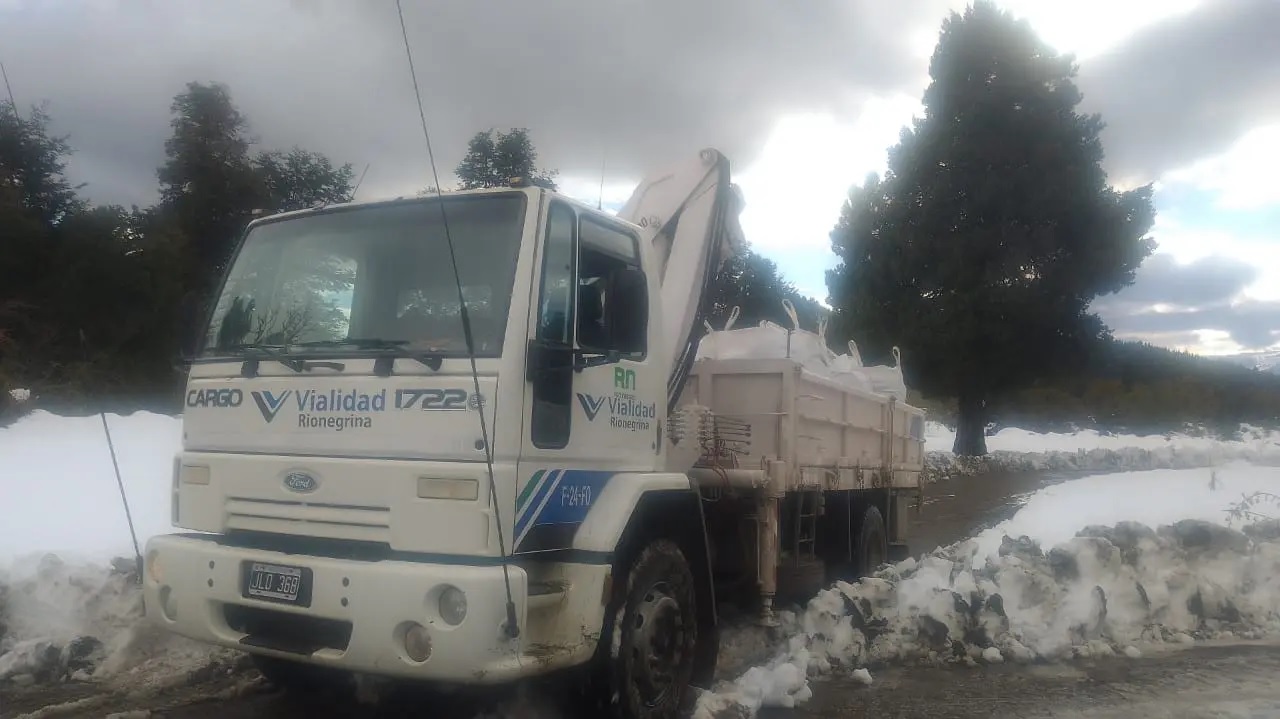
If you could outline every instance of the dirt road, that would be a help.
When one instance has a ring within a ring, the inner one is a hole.
[[[767,717],[913,717],[933,719],[965,719],[971,717],[1137,717],[1141,719],[1208,717],[1280,717],[1280,686],[1273,682],[1280,669],[1280,644],[1203,645],[1135,660],[1119,658],[1060,665],[1023,666],[1003,665],[966,669],[898,668],[874,670],[875,682],[868,688],[847,680],[827,680],[815,685],[815,699],[796,711],[768,710]],[[245,672],[227,676],[207,677],[163,695],[140,699],[104,694],[87,684],[13,690],[0,697],[0,717],[102,717],[114,712],[131,712],[121,719],[217,719],[241,717],[252,719],[300,719],[304,717],[475,717],[476,704],[413,695],[360,706],[319,702],[302,706],[274,692]],[[922,551],[966,537],[1015,513],[1021,496],[1068,477],[1013,473],[1005,476],[955,480],[929,486],[921,510],[913,517],[913,550]],[[731,676],[758,659],[765,642],[753,641],[750,631],[737,631],[721,674]],[[535,689],[530,700],[508,705],[507,717],[550,719],[558,714],[536,706],[541,692]]]
[[[1280,688],[1274,681],[1280,669],[1280,644],[1238,643],[1197,646],[1138,659],[1112,658],[1079,663],[1025,667],[1002,665],[963,669],[905,668],[877,672],[872,687],[855,687],[847,683],[828,683],[815,687],[815,699],[796,711],[769,711],[761,717],[806,717],[972,719],[999,717],[1175,719],[1245,717],[1261,719],[1280,717]]]

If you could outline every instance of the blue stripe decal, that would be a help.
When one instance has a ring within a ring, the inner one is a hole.
[[[554,494],[538,512],[532,521],[533,525],[580,523],[584,521],[595,500],[615,473],[611,472],[588,470],[566,470],[559,478]]]
[[[544,477],[541,486],[537,488],[527,504],[522,508],[515,527],[515,534],[517,539],[528,526],[537,513],[537,509],[543,502],[560,476],[565,473],[565,470],[549,470]]]

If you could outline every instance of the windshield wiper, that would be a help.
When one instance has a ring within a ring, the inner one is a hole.
[[[443,362],[443,354],[428,352],[417,352],[407,348],[409,340],[390,340],[379,338],[350,338],[343,340],[326,340],[301,343],[296,346],[311,347],[353,347],[360,350],[381,350],[380,355],[375,362],[374,373],[383,377],[390,376],[395,359],[402,358],[416,361],[434,371],[439,371]]]
[[[317,367],[323,367],[340,371],[345,370],[345,365],[335,362],[315,362],[289,355],[285,349],[275,349],[274,347],[260,344],[243,344],[224,348],[229,351],[238,351],[244,353],[258,353],[281,364],[297,373],[301,373]],[[241,370],[241,376],[248,378],[257,377],[261,357],[249,357],[244,360]]]
[[[219,349],[229,352],[237,352],[243,354],[261,354],[281,363],[288,368],[298,373],[304,372],[305,367],[302,360],[288,356],[285,352],[266,345],[253,343],[227,346]],[[244,360],[241,370],[242,377],[251,378],[257,376],[260,357],[249,357]]]

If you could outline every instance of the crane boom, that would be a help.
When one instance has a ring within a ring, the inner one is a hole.
[[[666,320],[663,330],[663,351],[667,353],[671,371],[668,381],[668,407],[673,408],[682,390],[695,356],[702,318],[709,309],[710,289],[715,274],[727,259],[746,249],[739,218],[743,202],[737,188],[730,183],[730,161],[715,149],[703,149],[695,160],[686,162],[643,180],[619,213],[619,217],[641,227],[657,258],[663,315]]]

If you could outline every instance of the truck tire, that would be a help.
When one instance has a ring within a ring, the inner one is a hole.
[[[626,592],[612,610],[612,630],[604,634],[611,642],[607,656],[611,702],[614,715],[623,719],[674,719],[679,716],[689,688],[694,665],[697,636],[696,591],[692,570],[684,554],[675,542],[661,539],[644,546],[626,570]]]
[[[860,526],[857,548],[858,564],[858,570],[861,576],[867,576],[871,574],[888,561],[888,543],[887,528],[880,510],[874,505],[868,507],[863,516]]]

